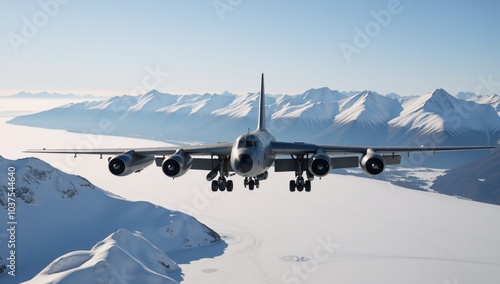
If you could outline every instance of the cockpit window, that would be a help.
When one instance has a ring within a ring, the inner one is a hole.
[[[263,147],[262,143],[261,142],[257,140],[258,141],[244,140],[240,140],[238,143],[238,148],[248,148]]]
[[[238,144],[238,148],[242,148],[245,147],[245,141],[244,140],[240,140]]]

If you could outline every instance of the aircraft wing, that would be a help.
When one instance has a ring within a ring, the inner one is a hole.
[[[373,175],[381,173],[386,165],[395,165],[400,164],[401,160],[399,153],[422,152],[454,151],[477,150],[486,150],[496,148],[489,146],[415,146],[411,147],[405,146],[349,146],[327,145],[319,145],[303,143],[273,142],[271,144],[273,153],[277,155],[292,155],[292,159],[276,159],[275,164],[275,171],[279,172],[290,171],[296,171],[297,167],[297,163],[301,163],[301,168],[307,168],[309,165],[306,160],[293,158],[293,155],[302,156],[310,154],[320,155],[316,158],[324,161],[323,167],[331,169],[350,168],[354,168],[360,166],[366,172]],[[329,157],[328,159],[323,155],[334,155],[336,154],[359,154],[354,156],[336,157]],[[360,160],[358,155],[365,157]],[[331,161],[325,163],[325,159]]]
[[[394,154],[398,153],[421,152],[459,151],[472,150],[485,150],[494,149],[497,147],[491,146],[352,146],[330,145],[320,145],[304,143],[274,142],[272,144],[273,153],[279,155],[295,155],[315,153],[320,150],[327,154],[366,154],[369,149],[373,152],[381,154]]]
[[[230,155],[233,144],[231,143],[217,143],[215,144],[184,146],[158,147],[138,148],[133,149],[127,148],[93,149],[31,149],[23,151],[26,153],[47,153],[70,154],[85,154],[108,155],[118,155],[133,150],[138,156],[158,156],[171,155],[181,149],[187,154],[192,155]]]

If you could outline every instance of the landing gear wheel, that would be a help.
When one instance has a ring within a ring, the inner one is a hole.
[[[309,180],[308,179],[305,183],[305,190],[306,192],[310,192],[311,190],[311,181]]]
[[[297,186],[297,191],[302,192],[304,188],[304,184],[302,183],[298,183]]]
[[[213,192],[217,192],[218,190],[218,181],[214,180],[213,179],[211,187]]]
[[[255,183],[253,179],[248,182],[249,190],[254,190],[255,184]]]
[[[295,192],[296,186],[296,184],[294,180],[290,180],[289,187],[290,192]]]
[[[226,188],[228,192],[232,192],[233,190],[233,182],[232,180],[228,180],[226,186],[228,188]]]
[[[218,189],[221,191],[225,191],[226,189],[226,179],[224,177],[220,177],[222,178],[219,178],[218,183]]]

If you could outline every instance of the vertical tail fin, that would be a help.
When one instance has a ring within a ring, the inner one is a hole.
[[[258,126],[257,130],[265,130],[266,128],[266,120],[265,105],[265,101],[264,82],[264,75],[262,72],[261,83],[261,88],[259,105],[259,109]]]

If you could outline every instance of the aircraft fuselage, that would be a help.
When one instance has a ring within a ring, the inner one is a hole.
[[[256,131],[241,135],[236,139],[231,151],[231,161],[230,159],[231,166],[235,173],[244,177],[256,177],[266,172],[272,165],[274,163],[275,157],[272,150],[271,143],[276,139],[266,130],[256,130]]]

